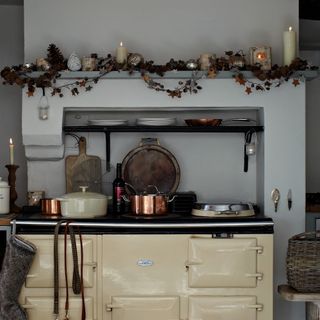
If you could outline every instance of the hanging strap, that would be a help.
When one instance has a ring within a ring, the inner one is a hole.
[[[80,262],[81,271],[81,275],[79,275],[79,271],[78,258],[77,252],[75,235],[73,227],[69,224],[73,221],[68,221],[62,220],[57,223],[55,228],[54,235],[54,311],[55,319],[59,320],[59,262],[58,243],[59,231],[62,224],[65,223],[64,238],[64,260],[65,276],[66,290],[65,313],[65,320],[69,320],[69,305],[68,282],[67,252],[67,248],[68,230],[69,230],[72,248],[73,266],[74,266],[73,275],[73,290],[75,294],[81,293],[82,305],[82,311],[81,320],[86,320],[86,315],[83,278],[84,259],[83,250],[83,241],[79,226],[77,229],[79,235],[81,255]]]
[[[85,300],[84,296],[83,273],[84,260],[83,255],[83,244],[81,232],[78,226],[77,229],[79,235],[81,255],[80,261],[81,265],[81,276],[79,280],[75,281],[75,269],[79,277],[78,262],[78,259],[76,247],[75,235],[73,227],[70,225],[71,221],[68,221],[65,226],[64,239],[64,257],[65,279],[66,292],[65,309],[65,316],[64,320],[69,320],[69,304],[68,281],[68,277],[67,254],[67,248],[68,230],[69,230],[72,247],[73,258],[74,270],[73,278],[73,282],[79,289],[79,293],[81,292],[82,305],[82,309],[81,320],[85,320],[86,318]]]
[[[67,264],[68,266],[67,259],[67,248],[68,232],[68,228],[71,221],[68,221],[65,226],[64,235],[64,262],[65,280],[66,295],[65,304],[65,315],[64,320],[68,320],[69,318],[69,302],[68,283],[68,273]]]
[[[57,223],[55,227],[54,234],[54,301],[53,312],[56,320],[60,319],[59,318],[59,262],[58,245],[58,241],[59,231],[61,224],[66,222],[62,220]]]
[[[80,294],[81,292],[81,281],[79,271],[79,267],[77,250],[76,243],[75,235],[73,226],[68,224],[70,237],[72,249],[73,267],[73,271],[72,286],[74,294]]]
[[[83,246],[83,242],[82,237],[79,226],[77,226],[79,236],[81,253],[81,288],[82,306],[82,311],[81,320],[86,320],[86,310],[85,305],[84,288],[84,282],[83,275],[84,263]]]

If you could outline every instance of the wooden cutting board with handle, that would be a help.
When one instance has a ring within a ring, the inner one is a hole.
[[[66,191],[67,193],[80,191],[80,186],[88,186],[88,191],[93,192],[101,192],[101,160],[99,157],[86,154],[86,141],[85,137],[80,137],[79,144],[79,155],[70,155],[66,157],[65,162],[66,186]]]

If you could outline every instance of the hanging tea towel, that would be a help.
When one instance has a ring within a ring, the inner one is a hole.
[[[22,287],[31,266],[32,261],[36,252],[36,247],[31,243],[16,235],[12,235],[7,242],[6,250],[0,275],[0,320],[27,320],[27,315],[24,309],[18,304],[18,298]]]

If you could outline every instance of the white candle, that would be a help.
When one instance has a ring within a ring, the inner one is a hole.
[[[116,59],[117,63],[121,64],[126,62],[127,60],[128,51],[126,47],[124,47],[122,42],[120,42],[120,46],[116,49]]]
[[[296,57],[296,32],[293,31],[292,27],[289,27],[289,30],[284,32],[283,35],[283,59],[284,65],[290,65],[292,62]]]
[[[13,165],[14,163],[14,146],[12,138],[10,138],[9,144],[9,148],[10,154],[9,152],[10,158],[10,165]]]
[[[212,57],[212,54],[208,53],[204,53],[200,55],[199,63],[200,65],[200,69],[203,70],[209,70],[209,69],[211,65],[210,57]]]

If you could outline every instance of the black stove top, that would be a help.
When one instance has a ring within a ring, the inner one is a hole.
[[[141,216],[134,216],[127,214],[117,216],[109,214],[103,217],[92,218],[88,219],[67,219],[61,216],[50,216],[39,213],[23,213],[18,215],[15,221],[15,227],[20,234],[24,232],[31,233],[42,233],[51,232],[58,221],[63,220],[72,220],[72,224],[79,225],[84,232],[93,233],[209,233],[223,233],[227,232],[232,233],[273,233],[273,222],[271,218],[266,217],[260,213],[254,216],[248,217],[231,217],[225,218],[213,217],[215,218],[193,216],[190,214],[170,214],[162,216],[151,217]]]

